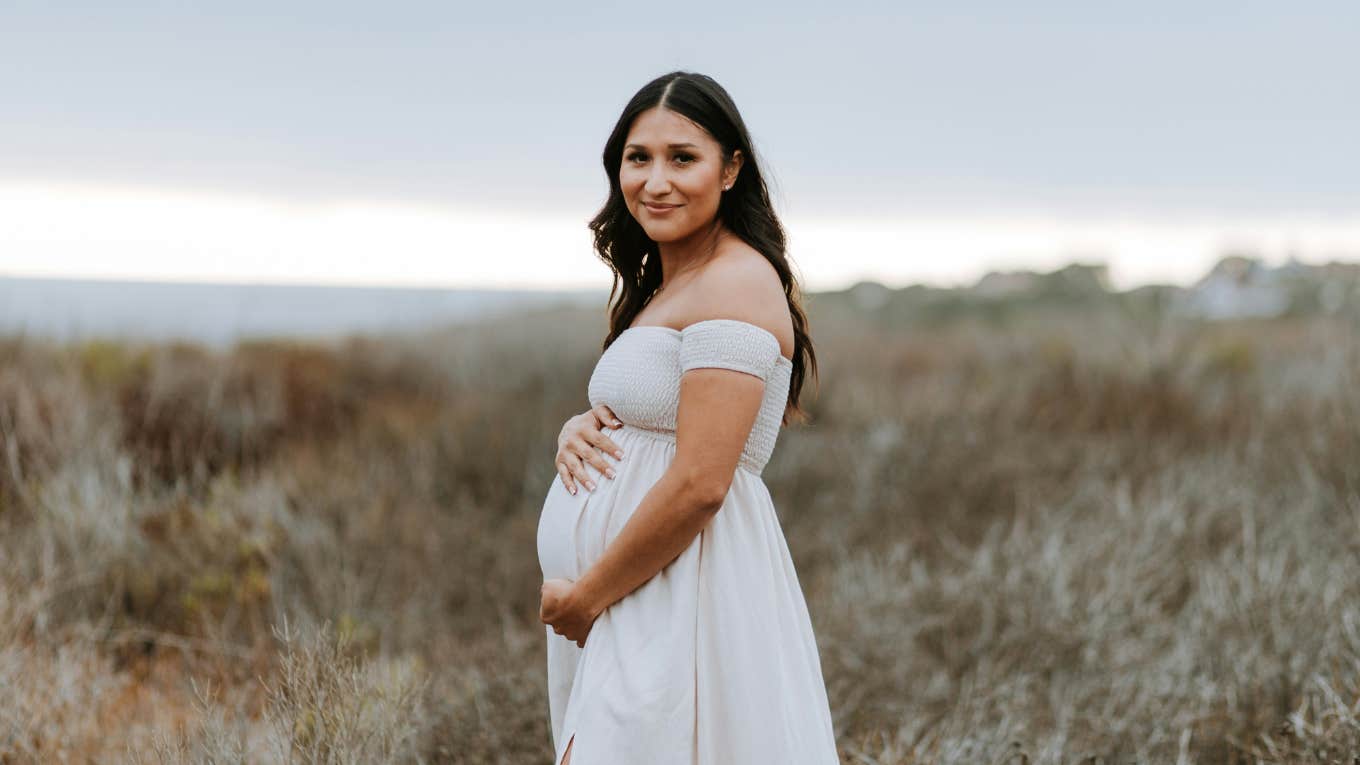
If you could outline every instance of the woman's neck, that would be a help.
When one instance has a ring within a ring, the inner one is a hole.
[[[716,226],[711,229],[698,232],[693,236],[681,241],[658,243],[661,264],[662,280],[657,292],[669,287],[676,278],[689,278],[684,275],[697,271],[717,257],[719,245],[725,240],[728,234],[721,226]]]

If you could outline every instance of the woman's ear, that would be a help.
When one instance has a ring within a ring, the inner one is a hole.
[[[728,188],[734,184],[744,160],[744,157],[740,149],[735,149],[731,158],[724,169],[724,176],[723,185]]]

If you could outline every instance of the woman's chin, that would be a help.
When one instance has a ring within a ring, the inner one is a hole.
[[[677,234],[677,228],[668,226],[666,227],[644,227],[644,230],[651,240],[658,243],[666,243],[680,240],[684,238],[685,233]]]

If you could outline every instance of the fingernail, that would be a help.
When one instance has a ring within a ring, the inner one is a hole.
[[[614,453],[616,457],[621,459],[623,456],[623,452],[620,450],[616,450],[616,452]]]
[[[606,468],[605,474],[611,479],[615,477],[615,471],[611,468]]]
[[[596,487],[595,483],[593,481],[591,482],[587,482],[587,486],[589,490],[593,491]]]
[[[617,427],[621,427],[622,425],[621,421],[615,419],[614,424]]]

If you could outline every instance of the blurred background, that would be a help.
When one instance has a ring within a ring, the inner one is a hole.
[[[1334,762],[1360,749],[1360,584],[1360,100],[1360,9],[1339,3],[929,4],[490,4],[12,3],[0,14],[0,510],[0,762],[543,762],[552,758],[534,535],[563,420],[587,408],[585,385],[604,338],[610,277],[585,227],[607,195],[602,145],[629,96],[673,68],[710,74],[729,90],[752,132],[804,291],[820,372],[802,400],[812,419],[785,430],[766,473],[810,605],[844,762]]]

